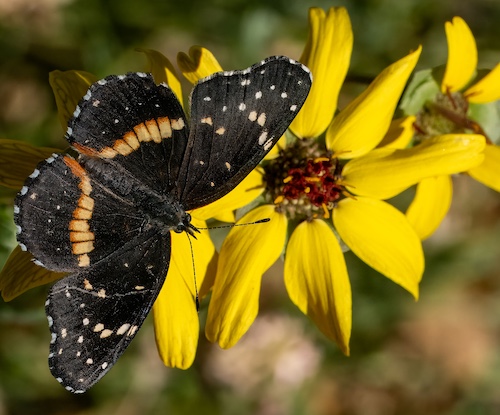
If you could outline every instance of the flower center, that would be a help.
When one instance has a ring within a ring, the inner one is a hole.
[[[326,149],[321,147],[316,140],[302,140],[298,139],[281,151],[277,158],[268,162],[264,167],[265,172],[264,177],[266,188],[265,196],[268,202],[274,203],[279,211],[286,214],[291,218],[310,219],[317,217],[328,218],[336,202],[341,196],[344,191],[343,187],[338,183],[340,178],[340,165],[336,159],[331,159]]]

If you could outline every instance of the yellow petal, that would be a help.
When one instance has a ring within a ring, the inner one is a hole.
[[[260,195],[264,191],[262,174],[255,170],[253,170],[238,186],[225,196],[210,204],[197,209],[192,212],[197,218],[206,220],[215,217],[224,213],[231,212],[248,204]]]
[[[422,241],[432,235],[438,227],[446,215],[451,204],[453,187],[451,176],[437,176],[422,180],[417,186],[416,194],[406,213],[407,218]]]
[[[196,354],[199,332],[199,320],[195,302],[194,270],[196,274],[196,279],[201,298],[207,294],[212,284],[215,267],[216,252],[207,231],[202,231],[192,243],[192,250],[186,234],[179,234],[171,233],[172,239],[172,250],[170,266],[165,283],[153,307],[154,321],[156,342],[160,356],[165,365],[185,369],[191,366]],[[195,226],[201,227],[203,223],[194,221]]]
[[[384,202],[368,198],[358,197],[354,199],[345,199],[339,202],[333,214],[334,225],[342,239],[357,256],[367,264],[407,290],[417,299],[418,295],[418,285],[424,270],[424,258],[420,240],[404,215],[394,207]]]
[[[36,147],[24,142],[14,140],[0,139],[0,185],[17,190],[21,189],[26,179],[34,170],[38,163],[47,158],[54,152],[60,152],[60,149],[41,147]]]
[[[484,150],[485,159],[480,165],[468,171],[467,173],[476,180],[493,189],[500,193],[500,147],[493,145],[487,145]]]
[[[206,337],[212,342],[218,342],[222,348],[232,347],[250,327],[258,313],[259,296],[262,274],[279,258],[284,246],[287,228],[287,220],[285,215],[276,213],[273,205],[265,205],[252,210],[241,218],[240,222],[251,222],[264,218],[271,218],[270,222],[261,224],[233,228],[224,241],[220,253],[217,274],[208,311],[206,326]]]
[[[98,80],[96,76],[90,73],[83,71],[77,71],[75,70],[63,71],[56,70],[49,73],[49,83],[52,88],[55,98],[60,122],[64,131],[66,131],[69,119],[72,117],[78,103],[86,93],[91,84]]]
[[[349,355],[349,343],[352,321],[352,308],[351,289],[346,266],[341,248],[333,232],[323,220],[314,220],[310,222],[301,222],[293,232],[287,246],[285,262],[284,277],[286,288],[291,299],[303,313],[308,315],[325,335],[337,343],[345,355]]]
[[[64,277],[66,273],[53,272],[35,264],[33,261],[33,257],[28,251],[22,251],[18,245],[10,255],[0,273],[0,290],[4,301],[10,301],[30,289],[39,286],[52,282]]]
[[[192,46],[189,50],[189,55],[182,52],[178,53],[177,59],[177,63],[183,74],[186,79],[194,85],[199,80],[208,76],[216,72],[222,71],[222,68],[214,56],[209,50],[199,46]]]
[[[445,22],[445,28],[448,46],[448,58],[444,75],[441,86],[441,91],[444,93],[448,91],[453,92],[457,91],[465,87],[472,78],[476,69],[477,63],[477,50],[474,37],[470,29],[463,19],[459,17],[454,17],[451,22]]]
[[[492,102],[500,99],[500,64],[497,64],[489,73],[476,83],[465,91],[464,95],[470,103],[482,104]]]
[[[349,159],[361,156],[374,148],[380,143],[387,131],[392,120],[394,112],[407,81],[417,62],[421,52],[421,46],[415,52],[411,53],[388,67],[377,76],[367,89],[337,115],[328,129],[326,135],[327,147],[331,150],[340,158]]]
[[[344,81],[349,66],[353,42],[353,37],[350,19],[346,9],[340,6],[339,8],[330,8],[327,13],[319,8],[310,8],[309,13],[309,37],[300,61],[311,70],[313,77],[312,87],[305,103],[290,127],[291,131],[300,138],[315,138],[325,131],[332,119],[337,107],[337,102],[340,89]]]
[[[171,62],[162,54],[156,50],[141,48],[137,48],[137,51],[142,52],[146,55],[150,66],[150,70],[156,83],[158,84],[165,83],[170,87],[180,102],[183,103],[182,90],[180,81],[175,69]]]
[[[347,189],[354,194],[372,197],[379,199],[387,199],[396,195],[425,178],[436,176],[452,174],[468,170],[480,164],[484,158],[483,152],[486,141],[482,135],[462,134],[451,134],[433,137],[412,148],[399,150],[395,149],[377,149],[362,157],[349,161],[343,168],[342,175]]]
[[[229,211],[223,211],[213,216],[213,218],[221,222],[232,223],[234,223],[236,219],[233,211],[227,210]]]
[[[386,134],[383,139],[379,144],[378,147],[401,149],[406,148],[412,140],[415,131],[414,124],[416,120],[416,116],[406,116],[408,117],[399,118],[392,121]]]
[[[157,347],[161,358],[166,366],[186,369],[190,367],[195,358],[199,333],[199,322],[198,315],[190,288],[186,284],[180,271],[175,267],[171,265],[164,285],[153,307],[155,334]]]

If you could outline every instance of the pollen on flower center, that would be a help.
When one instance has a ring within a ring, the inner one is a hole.
[[[340,176],[340,169],[336,159],[331,159],[326,150],[321,148],[315,140],[298,140],[281,151],[279,157],[269,162],[265,167],[266,197],[268,201],[274,203],[280,211],[292,218],[298,217],[308,219],[319,217],[328,217],[336,202],[342,194],[344,188],[338,183]]]

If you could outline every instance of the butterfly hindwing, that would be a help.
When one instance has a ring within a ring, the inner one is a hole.
[[[177,177],[179,161],[171,159],[172,149],[182,156],[187,140],[187,122],[182,107],[172,91],[164,84],[157,85],[150,74],[140,73],[130,73],[122,76],[110,76],[93,84],[79,104],[68,126],[67,139],[80,153],[98,157],[115,166],[117,171],[124,169],[150,188],[162,192],[167,192],[173,185],[173,178]]]
[[[121,244],[121,237],[131,238],[140,232],[143,218],[134,214],[134,206],[132,201],[117,196],[110,190],[97,181],[73,157],[54,154],[39,165],[26,182],[15,200],[14,216],[18,233],[17,238],[22,249],[30,251],[40,264],[54,271],[73,272],[89,266],[114,252]]]
[[[304,103],[311,85],[311,76],[309,70],[299,63],[284,57],[271,57],[243,71],[220,72],[202,80],[194,87],[191,97],[191,126],[188,145],[179,176],[178,183],[181,201],[187,210],[208,204],[228,193],[257,165],[283,134]]]
[[[127,347],[148,314],[163,284],[169,266],[170,250],[170,234],[162,235],[156,230],[151,230],[133,239],[106,259],[78,273],[73,274],[59,281],[51,288],[46,305],[46,311],[52,337],[49,358],[49,366],[54,377],[70,391],[76,393],[85,391],[99,380],[113,365]]]

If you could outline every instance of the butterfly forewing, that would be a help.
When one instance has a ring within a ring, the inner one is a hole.
[[[172,148],[175,147],[175,154],[183,154],[188,134],[187,122],[182,107],[172,91],[164,84],[157,85],[150,74],[130,73],[123,76],[110,76],[93,84],[79,104],[69,124],[67,140],[82,153],[92,156],[97,156],[105,161],[114,165],[118,172],[122,167],[142,183],[159,192],[167,192],[173,186],[173,182],[178,173],[179,161],[171,160]]]
[[[170,235],[161,236],[155,229],[133,239],[103,261],[90,268],[60,280],[51,288],[46,305],[46,311],[52,336],[49,357],[49,367],[55,378],[72,392],[84,392],[102,377],[113,365],[129,344],[149,312],[162,286],[168,269],[170,254]]]
[[[311,84],[310,72],[302,65],[285,57],[272,57],[243,71],[223,72],[217,73],[201,81],[194,87],[191,97],[191,127],[186,154],[180,171],[178,183],[181,195],[180,199],[187,210],[205,205],[223,196],[235,187],[262,159],[279,139],[302,106],[308,94]]]

